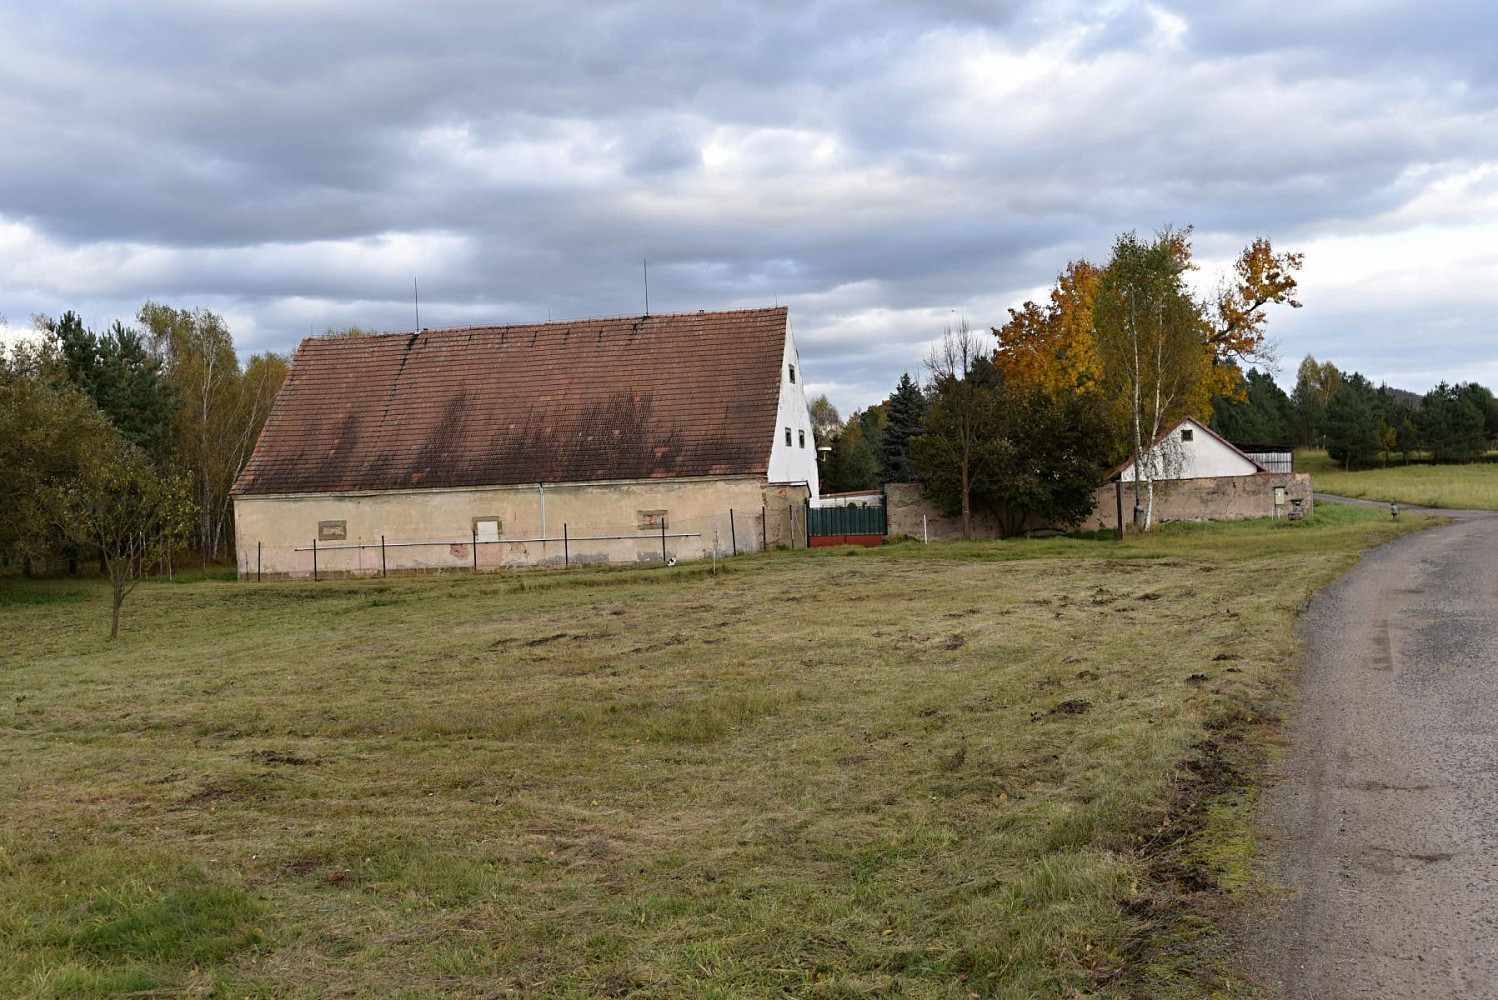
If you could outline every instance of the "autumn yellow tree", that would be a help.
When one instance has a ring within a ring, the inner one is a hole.
[[[1093,321],[1095,301],[1103,271],[1085,260],[1075,260],[1059,274],[1045,307],[1029,300],[1018,309],[1010,309],[1010,322],[993,331],[999,342],[994,362],[1007,383],[1046,390],[1053,398],[1062,393],[1097,386],[1102,374]]]
[[[1176,404],[1180,412],[1206,419],[1214,399],[1242,397],[1241,366],[1273,363],[1275,354],[1266,334],[1269,307],[1280,303],[1298,309],[1296,273],[1303,264],[1303,253],[1275,251],[1268,237],[1257,237],[1242,249],[1229,274],[1206,300],[1193,300],[1205,331],[1201,344],[1206,364]],[[1011,311],[1009,322],[993,331],[998,341],[994,360],[1007,382],[1044,389],[1053,395],[1076,389],[1097,389],[1109,382],[1098,347],[1096,313],[1098,293],[1108,275],[1108,269],[1080,260],[1071,262],[1058,277],[1045,305],[1030,301]],[[1169,230],[1173,252],[1183,275],[1194,270],[1191,227]]]
[[[1303,266],[1304,254],[1297,252],[1275,252],[1268,237],[1259,236],[1249,243],[1235,261],[1231,275],[1220,284],[1210,305],[1211,328],[1206,344],[1212,355],[1213,369],[1204,390],[1209,405],[1212,398],[1242,399],[1243,385],[1240,368],[1246,365],[1273,366],[1276,360],[1272,345],[1266,337],[1267,307],[1282,304],[1297,309],[1303,305],[1294,296],[1298,287],[1296,273]]]

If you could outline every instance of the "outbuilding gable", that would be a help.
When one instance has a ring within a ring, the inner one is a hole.
[[[1187,417],[1159,437],[1146,454],[1146,472],[1143,477],[1137,477],[1134,460],[1128,460],[1117,472],[1115,477],[1130,483],[1137,478],[1163,480],[1215,478],[1251,475],[1265,470],[1257,463],[1195,418]]]

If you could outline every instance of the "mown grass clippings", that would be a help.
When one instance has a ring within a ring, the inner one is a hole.
[[[309,583],[143,585],[117,643],[102,639],[108,595],[84,581],[81,601],[0,607],[0,626],[28,635],[0,673],[0,995],[24,998],[134,994],[276,997],[548,997],[1157,996],[1242,995],[1218,949],[1212,902],[1245,883],[1254,764],[1288,681],[1296,608],[1368,546],[1418,525],[1324,506],[1307,522],[1173,527],[1116,543],[1062,538],[741,556],[716,578],[687,567]]]

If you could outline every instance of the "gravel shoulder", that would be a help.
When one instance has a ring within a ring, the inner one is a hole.
[[[1276,996],[1294,1000],[1357,998],[1498,998],[1498,512],[1437,511],[1454,523],[1403,538],[1369,553],[1360,564],[1312,601],[1303,620],[1304,661],[1280,779],[1264,793],[1262,818],[1267,874],[1289,892],[1262,908],[1244,934],[1250,968]]]

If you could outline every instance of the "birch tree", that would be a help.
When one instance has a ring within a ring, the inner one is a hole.
[[[212,311],[180,309],[149,302],[140,310],[139,322],[149,332],[152,348],[165,359],[167,372],[180,401],[175,416],[175,454],[178,466],[192,478],[197,511],[197,538],[205,565],[233,544],[230,489],[247,462],[288,368],[285,357],[273,354],[255,355],[241,367],[227,323]]]
[[[1193,395],[1210,375],[1209,327],[1185,284],[1184,275],[1190,269],[1189,230],[1167,228],[1148,241],[1131,231],[1118,237],[1099,289],[1094,318],[1099,351],[1111,390],[1124,402],[1129,423],[1127,430],[1135,474],[1133,485],[1136,506],[1143,506],[1145,530],[1151,528],[1156,481],[1171,477],[1180,461],[1175,441],[1161,441],[1162,431],[1188,412]]]

